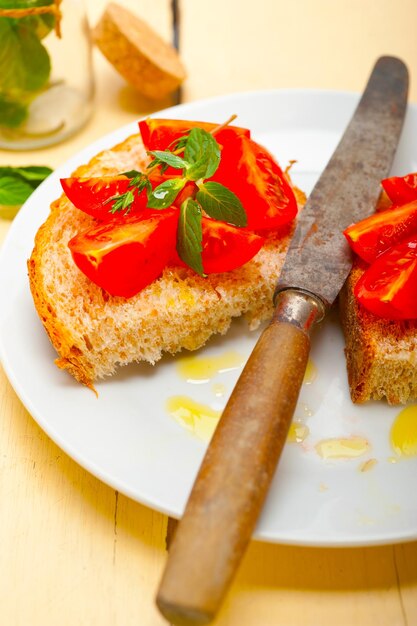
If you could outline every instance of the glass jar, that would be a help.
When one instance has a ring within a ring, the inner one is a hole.
[[[87,121],[92,113],[94,88],[92,70],[90,33],[82,0],[0,0],[0,149],[24,150],[42,147],[61,141],[79,130]]]

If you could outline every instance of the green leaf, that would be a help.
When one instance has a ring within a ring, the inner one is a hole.
[[[192,129],[189,134],[185,149],[184,157],[191,165],[187,168],[186,175],[189,180],[196,180],[210,178],[214,174],[218,167],[220,162],[220,149],[218,144],[212,135],[206,131],[198,127]]]
[[[148,201],[147,205],[149,208],[164,209],[172,205],[177,196],[187,182],[185,178],[173,178],[165,181],[148,194]]]
[[[123,175],[131,179],[135,178],[135,177],[143,175],[140,171],[136,170],[128,170],[130,171],[122,172],[121,176],[122,175]]]
[[[19,19],[21,25],[23,25],[33,31],[36,36],[40,39],[45,38],[51,31],[55,26],[55,16],[52,14],[44,14],[39,15],[29,15],[25,17]]]
[[[32,30],[18,21],[3,17],[0,21],[0,89],[6,92],[16,94],[20,92],[36,91],[44,86],[49,78],[51,67],[49,55],[46,49]]]
[[[33,187],[29,183],[12,176],[4,176],[0,178],[0,205],[10,206],[21,205],[26,201],[33,191]]]
[[[25,104],[6,97],[0,93],[0,126],[4,126],[10,128],[15,128],[25,121],[28,114],[28,110]]]
[[[131,206],[134,201],[135,197],[132,191],[129,190],[123,194],[114,196],[106,200],[104,204],[106,204],[113,200],[114,200],[114,203],[109,211],[112,214],[116,214],[114,213],[125,211],[127,215],[131,208]]]
[[[186,168],[189,164],[185,160],[178,156],[168,151],[149,151],[148,154],[154,157],[155,160],[150,166],[156,163],[163,163],[177,169],[182,169]]]
[[[18,176],[29,182],[34,189],[36,187],[52,173],[52,169],[46,166],[27,166],[25,167],[0,167],[0,177],[6,174],[10,174],[14,176]]]
[[[52,5],[54,0],[0,0],[0,9],[23,9],[39,7],[44,6],[48,6]]]
[[[202,213],[201,208],[195,200],[189,198],[181,204],[177,236],[177,251],[181,259],[190,267],[201,276],[205,276],[202,261]]]
[[[224,221],[237,226],[242,227],[247,226],[247,216],[240,200],[234,193],[220,183],[208,181],[200,186],[195,198],[201,205],[204,211],[211,217],[218,220]]]

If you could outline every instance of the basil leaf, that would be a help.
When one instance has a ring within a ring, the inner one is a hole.
[[[136,170],[131,170],[123,172],[122,173],[121,175],[123,175],[131,179],[137,177],[137,176],[141,176],[143,175],[140,171]]]
[[[182,169],[187,168],[188,164],[185,160],[178,156],[170,152],[166,151],[162,151],[156,150],[158,151],[149,151],[148,154],[154,157],[154,159],[158,162],[166,164],[177,169]]]
[[[186,175],[189,180],[196,180],[210,178],[214,174],[218,167],[220,162],[220,149],[218,144],[212,135],[203,129],[196,127],[191,130],[189,134],[185,149],[184,157],[191,165],[187,168]]]
[[[45,179],[51,174],[53,170],[46,166],[28,166],[24,167],[0,167],[0,177],[5,173],[11,173],[15,176],[18,176],[22,178],[31,183],[34,188],[36,187]]]
[[[199,275],[205,276],[202,261],[202,212],[200,206],[195,200],[189,198],[181,204],[177,236],[177,251],[181,259]]]
[[[200,186],[199,190],[196,195],[196,199],[201,205],[204,211],[211,217],[215,219],[224,221],[237,226],[242,227],[247,226],[247,216],[240,200],[233,192],[221,184],[213,181],[209,181]]]
[[[38,7],[43,6],[48,6],[52,5],[54,0],[0,0],[0,9],[25,9]]]
[[[4,176],[0,178],[0,205],[10,206],[21,205],[26,201],[33,191],[33,187],[28,183],[12,176]]]
[[[1,94],[0,95],[0,125],[10,128],[16,128],[25,120],[28,114],[28,110],[26,105],[11,99]]]
[[[187,182],[185,178],[174,178],[165,181],[148,194],[148,200],[147,207],[159,209],[164,209],[172,205],[178,194],[183,188]]]
[[[0,88],[4,91],[23,91],[36,91],[45,85],[49,78],[51,67],[50,59],[46,49],[32,30],[23,24],[8,18],[1,18],[0,23],[0,39],[2,43],[0,49]]]
[[[1,217],[7,219],[11,219],[15,216],[18,207],[24,203],[34,190],[52,171],[49,167],[41,166],[15,167],[2,166],[0,169],[0,193]],[[4,207],[8,207],[7,212]]]
[[[45,38],[51,31],[55,25],[55,16],[51,14],[39,15],[30,15],[20,18],[19,19],[21,25],[23,25],[33,31],[36,36],[40,39]]]

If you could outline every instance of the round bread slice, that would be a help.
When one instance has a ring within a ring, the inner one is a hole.
[[[51,213],[36,235],[34,250],[28,263],[30,285],[36,308],[52,343],[59,355],[56,364],[61,368],[66,369],[79,381],[91,387],[96,379],[113,374],[118,366],[137,361],[147,361],[153,364],[166,352],[174,354],[183,349],[194,350],[204,345],[213,334],[227,332],[233,318],[245,314],[252,329],[273,314],[272,297],[276,281],[283,263],[293,227],[282,233],[270,234],[264,246],[251,261],[234,271],[201,277],[188,268],[166,267],[161,277],[132,298],[113,297],[88,279],[74,264],[67,243],[76,233],[89,227],[95,220],[73,206],[63,194],[51,207]],[[116,174],[132,169],[143,169],[146,163],[146,154],[139,135],[135,135],[113,148],[100,153],[87,165],[77,169],[73,175],[85,177]]]

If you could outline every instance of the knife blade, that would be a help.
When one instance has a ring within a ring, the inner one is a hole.
[[[213,619],[244,553],[261,510],[287,435],[307,365],[310,346],[310,331],[323,318],[336,297],[351,267],[351,258],[341,231],[352,222],[368,215],[373,211],[379,194],[379,183],[388,173],[398,143],[406,108],[409,72],[401,60],[391,57],[381,57],[376,63],[359,104],[337,148],[313,190],[299,219],[274,298],[276,306],[272,320],[260,337],[230,397],[207,451],[196,479],[182,519],[176,531],[156,600],[159,609],[171,623],[179,626],[205,624]]]

